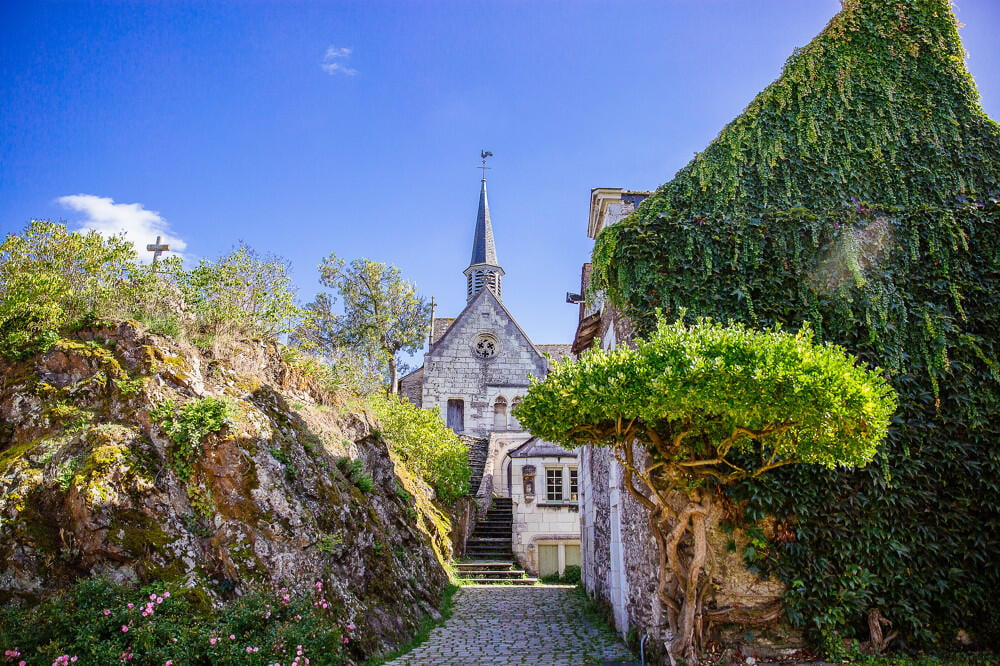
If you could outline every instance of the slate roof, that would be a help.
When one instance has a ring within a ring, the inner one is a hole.
[[[450,327],[455,320],[455,318],[434,318],[433,327],[431,338],[431,344],[435,344],[444,334]]]
[[[486,180],[482,179],[479,205],[470,265],[484,264],[499,266],[497,259],[489,210],[486,187]]]
[[[550,355],[553,362],[562,360],[566,358],[572,359],[572,345],[568,344],[540,344],[536,346],[543,354],[547,353]]]
[[[568,449],[536,437],[532,437],[523,444],[512,451],[509,455],[512,458],[545,457],[563,457],[576,458],[577,454],[574,450]]]

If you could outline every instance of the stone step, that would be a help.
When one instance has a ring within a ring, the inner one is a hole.
[[[461,578],[466,579],[480,579],[484,578],[513,579],[525,577],[525,572],[520,570],[511,570],[501,571],[492,569],[476,570],[469,569],[460,571]]]
[[[468,539],[467,545],[510,545],[512,540],[510,536],[504,537],[477,537]]]
[[[481,578],[479,579],[459,579],[463,584],[476,586],[491,585],[533,585],[539,582],[537,578],[496,579],[490,578],[485,579]]]
[[[455,565],[460,571],[468,569],[473,570],[489,569],[500,570],[508,570],[512,569],[514,564],[512,560],[477,560],[471,561],[456,562]]]
[[[474,547],[466,549],[465,554],[469,559],[484,559],[499,560],[509,558],[513,558],[514,554],[509,545],[505,548],[502,546],[474,546]]]

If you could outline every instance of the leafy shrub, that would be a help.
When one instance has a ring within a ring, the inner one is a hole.
[[[190,480],[193,463],[201,453],[201,446],[203,438],[210,433],[217,432],[223,427],[232,423],[230,402],[221,398],[207,397],[186,403],[179,408],[170,400],[166,401],[153,411],[152,418],[158,422],[173,444],[170,450],[172,468],[180,479],[185,482]]]
[[[33,221],[22,234],[9,234],[0,247],[0,354],[19,358],[51,348],[61,334],[99,321],[133,318],[147,324],[152,332],[172,338],[186,336],[207,345],[227,336],[274,338],[290,330],[305,312],[294,305],[294,292],[285,262],[275,257],[261,257],[244,244],[215,262],[203,261],[187,272],[178,257],[170,257],[152,266],[139,263],[133,246],[122,236],[105,237],[95,232],[70,232],[65,225],[44,221]]]
[[[368,396],[368,403],[380,422],[382,433],[391,453],[399,457],[406,466],[430,485],[442,502],[449,504],[469,492],[470,472],[467,447],[452,430],[446,427],[437,410],[420,409],[404,398],[376,393]]]
[[[197,590],[164,589],[161,585],[139,589],[116,585],[103,578],[83,579],[65,593],[31,608],[0,607],[0,647],[20,653],[19,657],[29,664],[50,664],[65,654],[83,664],[112,664],[122,662],[142,664],[236,664],[258,665],[292,662],[300,645],[302,657],[310,657],[313,663],[342,664],[353,627],[341,620],[334,606],[323,598],[321,582],[309,592],[282,590],[252,592],[218,609],[213,608]]]
[[[563,573],[560,579],[562,583],[574,585],[581,583],[581,568],[577,565],[566,565],[564,569]]]
[[[359,459],[351,459],[347,457],[342,457],[337,460],[337,465],[341,472],[357,487],[364,493],[370,492],[374,488],[374,483],[373,479],[365,470],[363,461]]]
[[[178,282],[186,300],[196,317],[202,333],[209,336],[230,335],[253,337],[272,337],[291,331],[302,312],[294,303],[294,292],[286,261],[272,256],[261,256],[242,242],[234,251],[212,262],[203,260],[191,270],[178,273]]]
[[[130,311],[140,296],[132,279],[142,270],[136,261],[133,246],[121,237],[106,238],[95,232],[70,233],[64,225],[36,220],[20,235],[10,234],[0,246],[0,323],[0,353],[10,356],[21,356],[47,349],[58,337],[59,332],[88,318],[103,317]]]

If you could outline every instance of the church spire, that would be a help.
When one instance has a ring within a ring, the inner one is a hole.
[[[483,264],[497,265],[497,260],[489,209],[485,177],[482,178],[481,185],[480,198],[470,265]]]
[[[481,184],[479,204],[470,264],[464,272],[467,278],[467,299],[471,300],[486,286],[500,299],[502,290],[501,279],[504,273],[497,260],[487,195],[485,171],[487,158],[492,156],[491,152],[485,150],[481,152],[483,174]]]

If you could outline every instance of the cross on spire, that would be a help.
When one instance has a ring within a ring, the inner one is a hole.
[[[171,251],[169,244],[163,243],[161,241],[161,236],[158,235],[155,243],[147,245],[146,251],[153,252],[153,264],[155,264],[163,252]]]
[[[487,158],[492,157],[493,153],[484,149],[481,152],[482,165],[479,167],[482,171],[482,180],[485,181],[485,171],[491,168],[486,166],[486,162]]]

